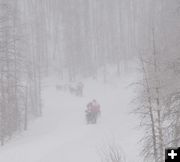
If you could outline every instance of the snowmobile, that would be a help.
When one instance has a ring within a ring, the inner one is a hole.
[[[94,112],[86,112],[86,118],[87,124],[96,124],[97,122],[98,114]]]

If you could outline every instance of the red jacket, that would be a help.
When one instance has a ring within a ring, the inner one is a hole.
[[[100,105],[98,104],[93,105],[92,103],[91,112],[99,113],[100,111]]]

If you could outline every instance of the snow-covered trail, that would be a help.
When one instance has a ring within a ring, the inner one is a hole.
[[[91,80],[85,82],[85,92],[82,98],[73,96],[67,93],[63,93],[55,89],[55,85],[53,83],[44,89],[43,97],[44,103],[44,112],[43,117],[38,119],[32,123],[28,131],[23,134],[19,139],[12,141],[4,147],[0,149],[0,162],[100,162],[98,152],[103,145],[111,143],[114,141],[118,142],[121,146],[126,156],[127,162],[143,162],[139,157],[139,147],[137,143],[141,136],[141,132],[136,129],[138,122],[135,116],[129,114],[133,109],[133,105],[130,103],[134,96],[133,88],[128,86],[133,80],[133,75],[119,80],[120,81],[115,80],[111,83],[105,84]],[[96,98],[102,107],[102,115],[97,125],[86,125],[84,117],[84,110],[87,102],[94,98]]]

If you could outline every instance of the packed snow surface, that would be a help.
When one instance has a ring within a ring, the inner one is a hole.
[[[30,123],[29,130],[12,140],[3,147],[0,148],[0,162],[101,162],[100,155],[101,149],[106,145],[113,143],[118,143],[120,146],[127,162],[143,162],[139,155],[140,149],[139,142],[142,132],[139,131],[138,126],[139,121],[136,116],[131,114],[131,113],[135,107],[131,102],[135,96],[134,88],[128,85],[134,82],[137,76],[131,74],[131,75],[114,79],[104,84],[103,81],[98,81],[89,79],[84,81],[85,88],[83,97],[78,97],[66,92],[60,91],[56,89],[57,80],[50,78],[44,82],[43,97],[43,116]],[[85,115],[84,111],[88,102],[95,98],[100,103],[102,112],[101,116],[96,125],[87,125],[85,121]]]

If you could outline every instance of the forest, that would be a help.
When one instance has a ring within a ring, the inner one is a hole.
[[[136,62],[137,66],[136,72],[141,76],[136,81],[132,83],[136,90],[136,96],[133,101],[136,106],[132,111],[140,120],[139,126],[144,132],[143,136],[140,142],[142,146],[141,153],[145,162],[164,162],[165,152],[165,148],[170,147],[177,147],[180,143],[180,33],[180,2],[176,0],[102,0],[104,1],[97,0],[0,0],[0,141],[2,146],[10,143],[13,138],[24,131],[28,131],[29,123],[38,118],[43,118],[43,106],[42,95],[44,87],[43,83],[46,78],[56,76],[61,80],[68,80],[68,82],[73,82],[89,78],[96,80],[102,75],[105,85],[109,74],[108,72],[109,68],[113,67],[116,73],[116,77],[121,77],[123,70],[128,68],[132,62]]]

